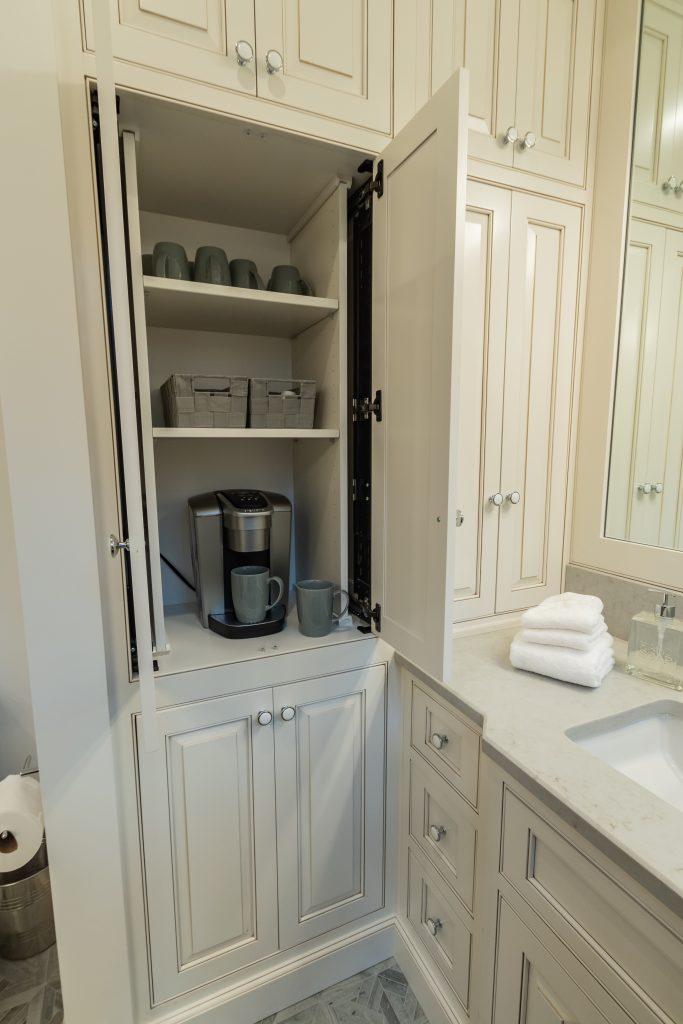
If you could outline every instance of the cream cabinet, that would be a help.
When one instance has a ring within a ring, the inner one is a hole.
[[[633,156],[632,199],[683,213],[683,189],[679,188],[683,178],[683,110],[680,97],[683,50],[683,12],[676,0],[646,0],[643,11],[643,25],[640,55]]]
[[[677,398],[683,388],[683,338],[682,307],[683,232],[632,216],[627,257],[621,334],[618,354],[617,379],[607,513],[607,535],[655,545],[678,547],[683,535],[683,411]]]
[[[526,608],[559,589],[561,579],[574,355],[576,342],[582,212],[579,207],[470,180],[468,190],[465,285],[468,301],[460,410],[459,451],[456,499],[462,514],[455,565],[455,621]]]
[[[472,71],[469,154],[473,158],[503,164],[576,185],[585,186],[591,104],[594,43],[598,24],[599,0],[436,0],[423,4],[413,0],[398,0],[396,20],[396,103],[398,124],[425,101],[457,67],[466,66]]]
[[[148,911],[148,948],[152,970],[152,997],[154,1004],[220,979],[249,964],[379,909],[384,900],[384,787],[386,668],[378,667],[169,708],[158,713],[161,741],[157,750],[145,750],[139,717],[137,721],[142,853]]]
[[[391,132],[392,0],[354,0],[344,4],[329,0],[131,0],[110,4],[113,53],[116,58],[182,78],[254,96],[295,109],[387,134]],[[95,48],[91,0],[84,0],[86,46]]]

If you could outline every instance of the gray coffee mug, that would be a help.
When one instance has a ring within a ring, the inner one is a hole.
[[[333,622],[337,621],[347,612],[349,603],[349,596],[347,592],[334,586],[330,581],[314,579],[299,581],[296,585],[296,599],[300,633],[306,636],[315,637],[321,637],[326,635],[330,632]],[[345,603],[339,613],[335,613],[333,609],[333,602],[336,595],[345,597]]]
[[[281,602],[284,592],[284,584],[282,579],[276,576],[270,576],[267,568],[260,566],[241,566],[231,570],[231,590],[235,614],[239,622],[245,624],[252,624],[262,622],[265,618],[267,612]],[[277,598],[269,604],[270,585],[274,581],[278,586],[278,593]]]
[[[231,285],[231,277],[228,259],[225,252],[222,248],[213,246],[201,246],[196,250],[194,265],[194,281],[218,285]]]
[[[245,259],[235,259],[230,261],[231,282],[233,286],[254,289],[264,289],[264,284],[253,261]]]
[[[285,293],[311,296],[313,293],[311,287],[301,278],[300,273],[297,267],[290,265],[278,265],[273,268],[268,286],[268,290]]]
[[[155,276],[179,280],[190,280],[190,265],[184,247],[178,243],[170,242],[159,242],[154,246],[153,255],[153,272]]]

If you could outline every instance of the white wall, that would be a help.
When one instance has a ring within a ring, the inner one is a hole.
[[[14,526],[10,501],[2,410],[0,408],[0,779],[20,769],[28,753],[35,757],[35,737],[29,690],[23,618],[20,604],[18,571],[15,547]]]

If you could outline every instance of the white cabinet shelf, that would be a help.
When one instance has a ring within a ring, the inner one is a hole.
[[[336,429],[296,429],[274,428],[158,428],[153,428],[153,438],[198,438],[269,439],[304,439],[308,438],[329,439],[339,439],[340,431]]]
[[[146,317],[148,326],[291,338],[317,323],[337,313],[339,304],[337,300],[202,283],[144,276],[144,285]]]

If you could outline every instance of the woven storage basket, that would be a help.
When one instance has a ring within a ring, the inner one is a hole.
[[[207,376],[174,374],[162,386],[161,390],[166,427],[184,427],[245,428],[247,423],[248,389],[248,377]]]
[[[313,428],[316,396],[316,382],[311,380],[300,380],[252,378],[250,384],[249,407],[249,422],[251,428],[270,428],[309,429]]]

